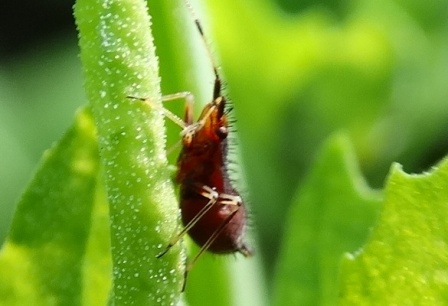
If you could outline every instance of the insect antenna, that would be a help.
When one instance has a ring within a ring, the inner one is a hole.
[[[188,0],[185,0],[186,5],[188,9],[193,17],[195,25],[198,31],[202,41],[205,46],[206,51],[209,59],[213,68],[213,71],[215,79],[214,84],[213,99],[215,99],[222,96],[222,83],[221,78],[218,71],[218,66],[215,61],[211,53],[209,44],[207,42],[203,29],[202,25],[199,19],[196,15],[194,10]]]

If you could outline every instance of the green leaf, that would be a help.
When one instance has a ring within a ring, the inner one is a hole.
[[[82,300],[81,305],[106,305],[111,287],[112,280],[111,276],[112,266],[110,238],[109,221],[109,207],[102,177],[102,171],[98,176],[98,181],[96,187],[96,192],[94,196],[94,204],[92,211],[90,231],[85,252],[82,270],[83,276]]]
[[[448,160],[447,158],[429,173],[418,175],[410,175],[403,172],[398,164],[393,165],[386,187],[384,206],[378,224],[365,247],[359,252],[347,255],[343,263],[341,282],[341,295],[340,304],[346,305],[446,305],[448,301],[447,271],[448,265],[448,218],[448,191],[447,187],[448,177]]]
[[[351,146],[346,136],[336,135],[326,143],[321,153],[317,158],[313,169],[299,191],[289,216],[279,260],[275,285],[274,300],[274,305],[291,305],[292,301],[297,305],[334,305],[337,298],[337,292],[338,268],[341,256],[348,251],[354,251],[360,247],[367,238],[369,229],[374,223],[379,201],[379,194],[369,189],[358,170]]]
[[[91,217],[99,165],[98,152],[93,123],[90,112],[84,110],[78,113],[75,124],[56,146],[46,152],[33,180],[28,187],[17,206],[8,238],[2,248],[0,256],[0,305],[81,305],[84,273],[83,264],[91,227]],[[107,292],[109,286],[107,282],[97,288],[98,292]]]
[[[105,182],[110,205],[111,239],[113,266],[113,281],[112,302],[117,303],[131,302],[136,305],[159,304],[172,304],[178,300],[183,281],[184,263],[179,245],[177,245],[161,259],[155,259],[169,240],[178,226],[178,210],[174,195],[166,160],[163,119],[162,114],[142,102],[125,98],[129,95],[146,98],[155,103],[160,103],[160,95],[158,65],[150,29],[150,23],[145,2],[138,0],[113,1],[91,0],[78,0],[75,7],[75,15],[80,35],[81,58],[85,73],[87,95],[91,104],[97,126],[101,159],[104,168]]]

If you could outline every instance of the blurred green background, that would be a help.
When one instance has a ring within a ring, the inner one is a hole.
[[[260,246],[257,252],[264,260],[268,276],[272,272],[288,207],[313,161],[316,152],[324,140],[333,132],[343,130],[348,132],[354,144],[362,170],[371,186],[381,188],[391,163],[399,161],[407,172],[423,172],[445,155],[448,149],[448,0],[371,0],[357,1],[237,0],[217,1],[207,0],[204,7],[195,6],[203,18],[213,54],[219,59],[221,72],[225,75],[226,88],[234,104],[242,163],[240,167],[246,179],[246,189],[255,235]],[[14,210],[14,206],[45,149],[58,139],[71,123],[76,108],[86,103],[82,85],[82,72],[72,11],[73,1],[16,1],[4,2],[0,5],[0,202],[0,239],[4,238]],[[192,19],[165,1],[150,0],[153,10],[154,33],[160,59],[163,92],[167,94],[187,90],[200,91],[192,86],[197,59],[188,58],[185,46],[201,49],[203,45],[191,46],[188,38],[180,37],[180,28]],[[212,90],[210,81],[210,93],[197,93],[198,101],[207,102]],[[168,142],[172,143],[178,131],[169,127],[171,135]],[[173,106],[179,114],[184,106]]]

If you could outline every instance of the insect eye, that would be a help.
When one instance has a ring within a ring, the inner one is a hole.
[[[182,141],[184,146],[186,147],[190,146],[191,143],[193,138],[193,133],[190,132],[184,135],[183,136]]]
[[[225,139],[227,137],[228,133],[228,129],[226,127],[222,126],[220,127],[216,130],[216,132],[217,136],[221,139]]]

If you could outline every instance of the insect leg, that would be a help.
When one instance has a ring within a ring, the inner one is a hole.
[[[163,96],[162,96],[161,100],[164,102],[180,99],[185,99],[185,116],[184,120],[183,120],[173,113],[167,109],[163,107],[157,105],[147,98],[143,98],[134,96],[127,96],[127,98],[138,100],[142,101],[148,105],[153,108],[162,110],[165,116],[171,120],[183,129],[187,128],[187,127],[193,123],[193,113],[194,96],[189,92],[181,92]]]
[[[218,200],[219,194],[211,188],[209,186],[203,185],[198,192],[204,197],[209,199],[208,203],[198,212],[193,219],[189,221],[179,234],[178,234],[170,241],[165,250],[156,256],[158,258],[162,257],[165,254],[197,223],[197,221],[201,219],[211,208]]]
[[[187,277],[190,270],[191,270],[195,263],[200,257],[211,245],[221,233],[237,212],[238,212],[239,206],[237,206],[237,209],[233,212],[226,218],[215,232],[210,236],[206,242],[201,248],[200,250],[190,262],[188,262],[187,266],[184,273],[184,282],[182,288],[182,292],[185,290]]]
[[[175,100],[180,99],[184,99],[185,101],[185,111],[184,122],[185,124],[184,126],[180,126],[184,128],[185,128],[185,125],[190,126],[193,122],[193,113],[194,97],[192,93],[190,92],[184,91],[186,92],[181,92],[162,96],[162,100],[163,102]]]
[[[229,223],[238,211],[240,206],[237,206],[235,210],[225,219],[215,231],[207,240],[201,248],[199,252],[195,256],[188,264],[186,269],[187,273],[190,271],[193,266],[200,256],[209,248],[224,229]]]
[[[192,261],[189,262],[186,270],[188,274],[188,272],[201,255],[209,248],[224,229],[229,223],[238,211],[242,204],[242,200],[240,196],[233,195],[229,194],[221,193],[219,196],[219,201],[218,201],[220,205],[231,205],[235,207],[235,209],[220,225],[207,240],[201,248],[198,254],[196,254]],[[241,253],[246,256],[249,256],[251,252],[247,248],[246,246],[243,246],[243,250],[240,250]]]

